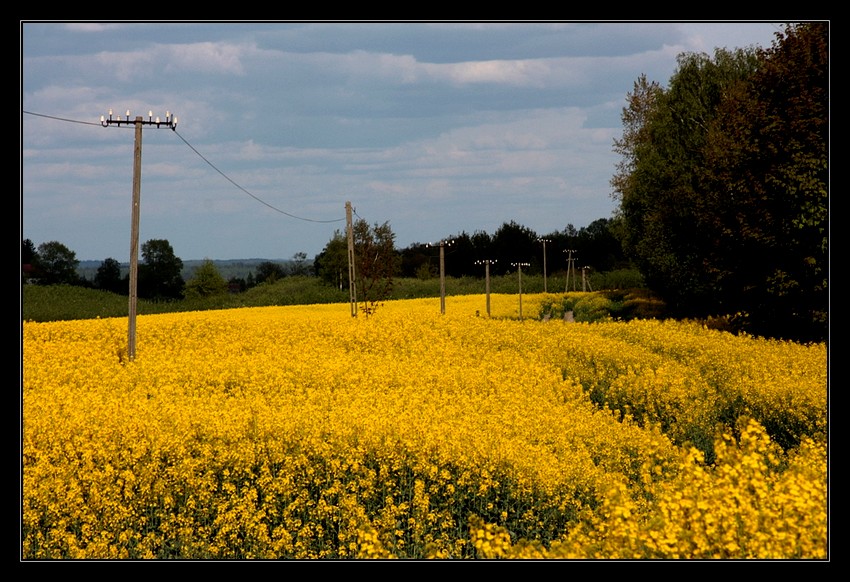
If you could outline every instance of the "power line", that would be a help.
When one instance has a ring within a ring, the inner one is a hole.
[[[56,120],[87,125],[101,125],[101,123],[88,122],[53,116],[31,112],[24,110],[23,113],[35,116]]]
[[[316,223],[334,223],[344,221],[345,217],[336,219],[326,220],[311,219],[295,215],[278,208],[266,202],[249,191],[234,181],[205,157],[178,132],[175,129],[174,132],[183,142],[187,146],[199,157],[213,169],[237,188],[257,201],[271,209],[277,212],[298,220]],[[87,125],[102,125],[101,123],[97,123],[75,120],[31,112],[24,110],[23,113],[36,116],[62,121]]]
[[[273,210],[289,217],[304,221],[318,223],[332,223],[344,221],[345,218],[326,220],[322,220],[310,219],[294,215],[278,208],[266,202],[253,194],[230,178],[213,164],[192,146],[180,133],[175,130],[176,135],[193,151],[212,168],[233,185],[259,202]]]

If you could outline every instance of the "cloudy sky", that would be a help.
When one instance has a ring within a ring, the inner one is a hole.
[[[101,115],[177,115],[177,129],[143,128],[139,244],[151,239],[168,239],[180,259],[290,258],[300,251],[313,258],[345,223],[345,201],[369,224],[390,222],[398,249],[480,230],[492,235],[504,222],[515,221],[541,235],[611,217],[616,207],[609,183],[618,159],[611,146],[622,133],[621,115],[627,93],[641,74],[666,86],[680,53],[771,44],[782,25],[770,22],[433,22],[429,23],[213,22],[22,22],[21,27],[21,234],[36,244],[58,240],[84,260],[129,260],[134,146],[133,128],[100,125]]]

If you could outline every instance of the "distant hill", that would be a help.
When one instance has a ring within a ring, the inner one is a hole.
[[[247,278],[250,273],[256,273],[257,266],[264,262],[275,262],[288,269],[292,264],[291,259],[277,259],[249,258],[245,259],[212,260],[216,267],[224,278],[228,280],[233,277],[240,278]],[[80,276],[92,281],[103,261],[91,260],[84,260],[79,263],[77,271]],[[183,267],[182,276],[186,280],[192,277],[196,268],[202,264],[205,260],[183,260]],[[123,276],[129,273],[129,263],[121,263],[121,272]],[[309,269],[312,265],[312,261],[308,260],[304,263]]]

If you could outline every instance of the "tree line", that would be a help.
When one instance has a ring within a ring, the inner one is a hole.
[[[503,223],[492,235],[480,229],[471,234],[464,231],[441,239],[445,259],[443,266],[445,275],[451,277],[484,277],[483,261],[489,261],[491,275],[497,276],[516,271],[515,262],[529,263],[525,270],[530,274],[541,274],[545,269],[550,273],[567,270],[569,257],[573,259],[574,268],[588,267],[598,271],[607,271],[629,268],[631,264],[624,253],[616,232],[616,220],[601,217],[580,230],[569,223],[563,230],[540,235],[533,230],[514,221]],[[439,275],[440,243],[414,243],[403,249],[397,251],[392,243],[395,237],[387,223],[371,225],[359,218],[353,225],[356,255],[372,256],[366,249],[371,245],[377,249],[386,248],[392,273],[404,277],[432,278]],[[348,269],[348,245],[344,233],[336,231],[332,239],[314,259],[315,273],[330,284],[347,285]],[[365,264],[361,267],[371,272],[371,267]]]
[[[150,239],[141,246],[141,259],[138,272],[137,293],[140,298],[155,300],[176,300],[186,298],[207,296],[219,293],[244,291],[259,284],[270,283],[289,275],[311,275],[311,269],[308,264],[306,253],[297,252],[288,264],[271,261],[260,262],[246,278],[232,277],[226,280],[211,260],[204,260],[187,281],[183,276],[184,263],[174,252],[172,245],[166,239]],[[102,261],[92,279],[81,276],[78,271],[80,261],[76,259],[76,253],[59,241],[48,241],[37,246],[29,239],[23,239],[22,244],[22,283],[27,284],[52,285],[59,284],[88,287],[125,295],[129,295],[129,273],[125,273],[120,262],[111,257]]]
[[[462,232],[446,239],[445,274],[450,277],[484,277],[484,272],[478,261],[485,259],[492,261],[491,274],[496,275],[515,270],[510,264],[514,259],[530,263],[528,274],[540,273],[543,267],[545,248],[550,274],[566,268],[566,255],[562,251],[572,247],[574,256],[598,270],[621,268],[627,264],[620,245],[613,233],[610,219],[600,219],[579,230],[569,224],[563,231],[540,237],[531,229],[512,221],[504,224],[492,235],[478,230],[472,235]],[[182,276],[183,260],[176,256],[168,239],[152,239],[142,244],[138,276],[138,296],[145,299],[168,300],[220,292],[241,292],[260,284],[273,282],[291,275],[317,276],[330,285],[342,288],[348,285],[348,247],[346,237],[338,230],[311,263],[304,252],[295,253],[288,264],[272,261],[263,261],[245,278],[235,277],[225,280],[211,261],[205,261],[187,282]],[[389,223],[371,225],[359,218],[352,226],[358,287],[362,297],[380,300],[389,295],[394,277],[429,278],[439,276],[438,249],[435,245],[415,243],[403,249],[395,248],[395,235]],[[129,288],[129,274],[122,274],[122,265],[114,258],[104,259],[91,280],[78,275],[76,253],[59,241],[49,241],[36,246],[29,238],[22,242],[23,282],[46,285],[60,284],[84,286],[127,295]]]

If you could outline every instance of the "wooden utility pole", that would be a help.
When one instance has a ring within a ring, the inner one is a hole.
[[[519,319],[521,320],[523,319],[522,300],[522,266],[529,266],[529,263],[512,263],[512,265],[518,267],[518,277],[519,299]]]
[[[567,271],[565,291],[566,292],[570,291],[569,290],[570,277],[572,273],[573,281],[573,290],[576,291],[575,284],[576,286],[575,279],[574,264],[575,258],[572,256],[575,250],[569,249],[563,252],[568,253],[567,266]]]
[[[444,249],[445,245],[445,241],[440,241],[440,292],[441,310],[441,314],[445,314],[445,253]]]
[[[538,239],[543,245],[543,263],[544,285],[544,293],[548,293],[547,284],[547,262],[546,243],[551,241],[547,239],[542,238]]]
[[[445,246],[451,245],[453,241],[444,239],[439,242],[439,246],[440,252],[439,257],[440,279],[440,296],[441,314],[445,314]],[[428,243],[426,246],[430,247],[435,245]]]
[[[489,318],[491,314],[490,291],[490,264],[496,262],[496,260],[481,260],[476,262],[476,264],[485,264],[485,283],[486,305],[486,312]]]
[[[141,159],[142,149],[142,117],[138,116],[135,119],[135,139],[131,226],[129,289],[128,344],[128,358],[132,360],[135,356],[136,348],[136,328],[138,273],[138,258],[140,207]]]
[[[357,313],[356,282],[355,269],[354,240],[352,214],[352,208],[351,204],[348,200],[345,205],[346,212],[348,255],[349,285],[350,304],[351,316],[355,317]]]
[[[142,141],[142,126],[147,125],[154,125],[158,128],[163,127],[176,130],[177,118],[166,111],[165,121],[161,121],[159,117],[153,118],[153,113],[149,111],[149,117],[146,122],[142,116],[136,116],[134,120],[130,121],[130,113],[128,109],[124,119],[117,117],[113,119],[113,113],[110,109],[108,117],[101,115],[101,122],[102,126],[116,125],[120,126],[133,124],[135,128],[132,204],[131,209],[131,229],[128,318],[128,342],[127,351],[129,360],[134,360],[136,352],[136,334],[138,271],[138,261],[140,209],[141,167]]]
[[[589,287],[592,292],[592,288],[589,281],[587,277],[587,270],[591,267],[587,266],[581,267],[582,273],[582,290],[584,293]]]

